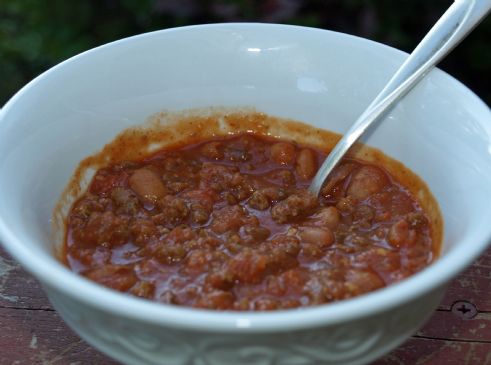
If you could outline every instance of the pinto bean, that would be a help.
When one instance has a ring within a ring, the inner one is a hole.
[[[380,169],[376,167],[368,165],[365,165],[358,170],[354,175],[352,181],[351,181],[347,191],[347,195],[357,200],[361,200],[365,199],[371,195],[382,191],[385,186],[389,184],[389,180],[385,173]]]
[[[139,197],[142,201],[146,202],[155,203],[159,199],[165,196],[167,192],[166,188],[161,179],[157,173],[147,168],[142,168],[133,172],[129,179],[129,184],[131,188]]]
[[[322,187],[321,192],[325,197],[331,192],[333,188],[347,178],[352,171],[356,168],[357,164],[353,163],[344,163],[335,168],[333,172],[330,175],[324,186]]]
[[[312,216],[313,225],[326,226],[332,230],[336,229],[341,221],[341,217],[339,212],[337,208],[333,206],[329,206],[321,209],[319,212]]]
[[[347,280],[346,285],[347,289],[353,294],[351,295],[357,295],[371,291],[381,288],[385,286],[385,284],[381,277],[372,271],[363,270],[348,270],[346,277]]]
[[[301,149],[297,156],[296,163],[296,170],[299,176],[304,179],[311,179],[315,174],[317,170],[317,162],[316,157],[313,151],[309,149]]]
[[[274,144],[271,148],[270,153],[271,151],[271,157],[275,162],[279,164],[286,165],[292,164],[295,160],[295,153],[296,155],[295,147],[291,143],[285,142],[279,142]]]
[[[245,237],[246,238],[244,239],[249,238],[250,241],[254,242],[263,241],[267,239],[270,235],[270,230],[266,228],[261,226],[250,225],[246,225],[241,228],[242,233]]]
[[[299,229],[299,235],[303,242],[314,244],[321,246],[321,247],[330,246],[335,241],[334,235],[330,229],[326,227],[322,228],[316,227],[310,227],[306,226]]]

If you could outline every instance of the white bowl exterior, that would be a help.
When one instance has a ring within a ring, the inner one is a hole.
[[[137,322],[214,332],[265,332],[306,329],[313,325],[334,325],[360,317],[369,320],[374,313],[414,300],[441,287],[484,250],[491,236],[491,211],[488,207],[491,189],[491,114],[488,108],[468,90],[443,72],[435,70],[410,93],[366,141],[404,163],[424,179],[440,203],[445,222],[443,256],[427,269],[402,283],[380,291],[341,303],[298,311],[278,312],[265,315],[252,313],[215,313],[163,306],[124,296],[93,284],[71,273],[52,257],[52,243],[49,223],[54,206],[79,161],[99,149],[124,128],[142,123],[152,114],[163,109],[174,110],[212,106],[238,107],[253,106],[258,110],[277,116],[296,119],[337,132],[344,132],[382,87],[406,56],[401,52],[366,40],[331,32],[290,26],[247,24],[228,24],[181,28],[147,34],[116,42],[80,55],[61,64],[34,80],[9,101],[0,113],[0,239],[11,253],[53,291],[90,308],[132,318]]]
[[[431,315],[443,296],[446,287],[440,287],[416,299],[382,312],[376,313],[361,320],[355,319],[329,326],[315,326],[300,330],[295,330],[272,333],[240,333],[232,336],[228,333],[168,328],[164,330],[159,325],[126,318],[74,300],[62,293],[46,288],[49,297],[59,314],[86,341],[124,364],[131,365],[318,365],[358,365],[367,364],[399,345],[419,328]]]

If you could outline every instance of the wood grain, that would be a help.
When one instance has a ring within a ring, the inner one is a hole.
[[[450,286],[445,297],[440,306],[441,309],[449,309],[455,301],[464,299],[475,304],[479,311],[487,312],[491,312],[491,248],[487,248],[489,249],[480,257],[475,261],[473,265],[455,279]]]
[[[467,342],[458,341],[442,340],[427,338],[410,338],[405,344],[398,348],[388,355],[372,364],[373,365],[487,365],[491,364],[491,343]]]
[[[429,322],[408,341],[388,355],[370,365],[491,365],[491,247],[467,270],[452,282],[445,298]],[[29,365],[33,364],[48,365],[118,365],[87,344],[68,328],[51,306],[36,280],[27,273],[0,248],[0,329],[0,365]],[[451,311],[452,304],[463,299],[475,305],[479,311],[473,319],[464,319]]]

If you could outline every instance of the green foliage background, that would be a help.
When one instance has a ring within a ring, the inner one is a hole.
[[[263,0],[73,0],[0,0],[0,106],[27,82],[40,73],[61,61],[83,51],[110,41],[148,31],[191,24],[237,21],[252,21],[294,24],[324,28],[353,34],[378,41],[410,52],[422,37],[450,4],[450,0]],[[442,68],[460,80],[478,94],[489,105],[491,101],[491,90],[488,86],[491,78],[491,17],[485,21],[441,64]]]

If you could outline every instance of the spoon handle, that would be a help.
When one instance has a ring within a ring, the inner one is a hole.
[[[411,54],[400,67],[382,90],[336,145],[320,167],[309,188],[311,192],[317,196],[325,180],[353,144],[360,138],[370,125],[379,120],[403,97],[440,61],[458,44],[464,39],[467,35],[488,13],[491,9],[491,0],[456,0],[448,9],[418,45]]]

